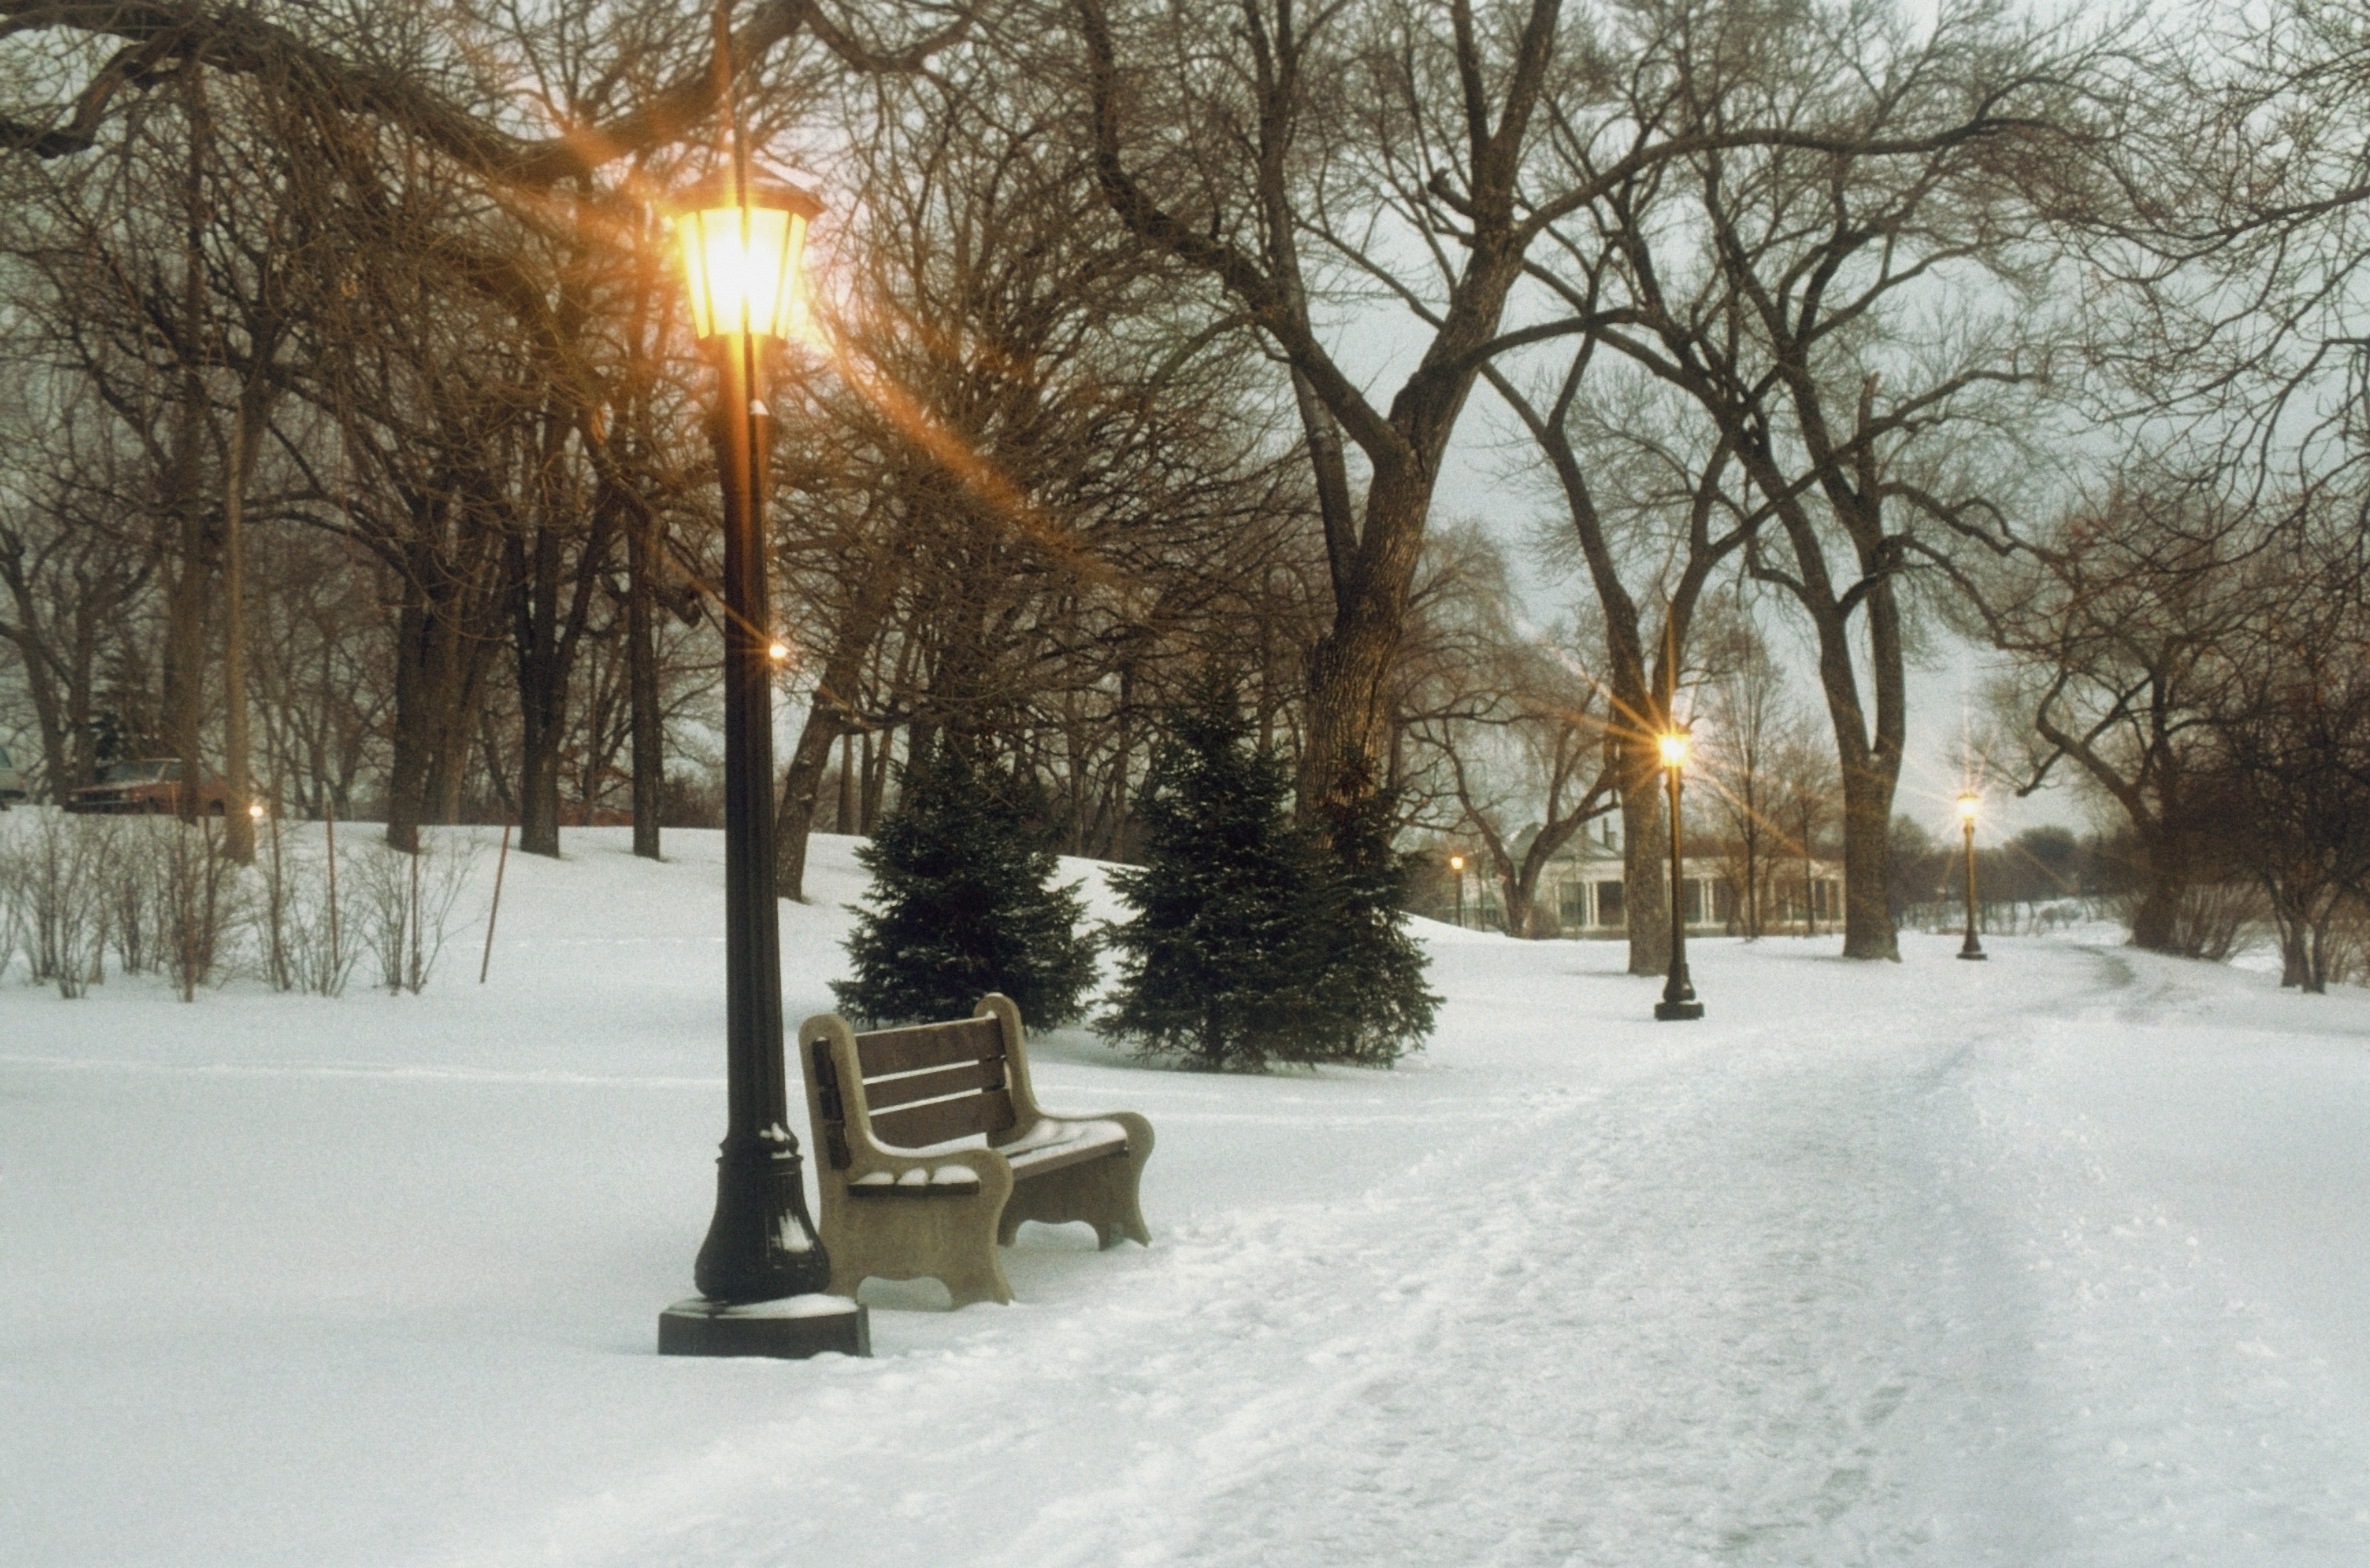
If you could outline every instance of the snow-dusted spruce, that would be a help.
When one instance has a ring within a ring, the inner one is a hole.
[[[1386,1067],[1409,1050],[1419,1048],[1432,1031],[1442,998],[1425,988],[1426,953],[1408,930],[1406,906],[1414,870],[1412,859],[1395,849],[1397,797],[1387,792],[1355,790],[1326,811],[1329,848],[1323,927],[1330,938],[1322,1009],[1330,1059]]]
[[[874,879],[846,945],[855,977],[831,985],[842,1009],[869,1023],[898,1023],[968,1015],[985,992],[1009,995],[1028,1017],[1049,1026],[1076,1020],[1093,976],[1094,940],[1079,928],[1084,908],[1076,887],[1052,886],[1059,862],[1041,812],[1030,811],[1030,785],[995,769],[975,765],[961,740],[943,737],[903,775],[900,807],[856,855]]]
[[[1329,823],[1336,847],[1289,820],[1287,778],[1281,760],[1255,752],[1233,692],[1214,687],[1173,716],[1143,810],[1146,862],[1110,879],[1134,915],[1109,932],[1122,956],[1120,984],[1099,1026],[1153,1056],[1176,1056],[1201,1069],[1258,1070],[1271,1060],[1387,1063],[1421,1043],[1438,1000],[1422,990],[1423,956],[1406,933],[1398,904],[1407,872],[1390,845],[1389,802],[1374,798]]]

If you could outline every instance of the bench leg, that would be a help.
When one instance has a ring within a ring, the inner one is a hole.
[[[1065,1167],[1018,1182],[996,1227],[1000,1244],[1011,1245],[1019,1223],[1030,1219],[1047,1223],[1083,1221],[1094,1226],[1100,1248],[1108,1249],[1125,1238],[1148,1247],[1151,1239],[1139,1207],[1140,1177],[1154,1143],[1150,1124],[1133,1113],[1119,1113],[1110,1117],[1128,1126],[1128,1150],[1122,1155]]]
[[[935,1276],[946,1286],[956,1308],[978,1301],[1009,1302],[1015,1299],[996,1253],[997,1219],[985,1198],[934,1197],[849,1198],[823,1236],[832,1262],[832,1291],[853,1298],[865,1277],[903,1280]]]

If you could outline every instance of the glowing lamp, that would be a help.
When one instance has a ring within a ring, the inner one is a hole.
[[[1979,796],[1972,792],[1960,795],[1957,803],[1958,812],[1963,822],[1972,824],[1976,817],[1979,806]]]
[[[262,820],[265,815],[265,809],[262,804],[259,802],[251,804],[247,809],[247,813],[252,819],[259,821]]]
[[[687,281],[695,336],[702,341],[736,334],[789,339],[803,326],[805,311],[800,272],[809,222],[822,212],[821,200],[804,189],[779,181],[752,180],[745,186],[745,200],[736,200],[735,183],[728,177],[702,185],[684,198],[673,218]]]
[[[1683,731],[1663,734],[1659,737],[1660,754],[1664,766],[1674,769],[1683,766],[1686,760],[1689,737]]]
[[[1460,854],[1454,854],[1449,859],[1449,864],[1452,869],[1458,872],[1463,871],[1465,864],[1465,857]]]
[[[769,645],[768,651],[768,658],[777,664],[785,661],[789,658],[790,649],[787,644],[777,639]]]

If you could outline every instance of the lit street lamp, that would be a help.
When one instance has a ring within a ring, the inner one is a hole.
[[[1464,883],[1465,857],[1461,854],[1451,854],[1449,861],[1455,880],[1455,923],[1461,930],[1465,925],[1464,893]]]
[[[1685,954],[1685,928],[1683,853],[1681,819],[1681,775],[1687,754],[1688,736],[1685,730],[1674,730],[1659,737],[1660,754],[1667,775],[1671,855],[1671,958],[1662,999],[1654,1008],[1658,1021],[1685,1021],[1703,1018],[1704,1010],[1692,987]]]
[[[1959,797],[1958,809],[1962,821],[1965,866],[1965,929],[1962,945],[1957,956],[1962,960],[1985,960],[1987,956],[1980,944],[1977,931],[1977,898],[1973,837],[1980,797],[1971,791]]]
[[[754,181],[738,155],[727,176],[687,197],[673,218],[688,282],[694,330],[717,367],[719,395],[711,427],[724,501],[723,588],[728,1127],[718,1162],[717,1208],[694,1268],[700,1298],[676,1304],[661,1316],[661,1354],[806,1356],[827,1350],[869,1354],[869,1322],[864,1308],[827,1298],[786,1308],[772,1304],[827,1291],[831,1267],[806,1207],[799,1144],[788,1127],[777,901],[774,887],[772,653],[764,512],[770,415],[762,398],[761,370],[771,347],[793,334],[800,305],[798,274],[808,223],[822,209],[812,194],[787,183]]]

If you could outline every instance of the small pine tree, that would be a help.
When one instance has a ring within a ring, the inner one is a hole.
[[[1395,801],[1381,792],[1359,792],[1327,815],[1330,844],[1323,928],[1330,939],[1317,1011],[1329,1037],[1326,1055],[1330,1059],[1386,1067],[1421,1044],[1432,1026],[1440,997],[1423,987],[1428,956],[1408,931],[1405,907],[1415,869],[1414,860],[1391,847],[1396,827]]]
[[[1031,1024],[1057,1025],[1078,1019],[1094,971],[1094,939],[1079,929],[1084,906],[1076,886],[1051,886],[1059,865],[1050,830],[1038,826],[1026,783],[974,765],[960,740],[945,736],[903,773],[900,806],[856,856],[874,878],[846,945],[855,978],[831,987],[843,1008],[869,1024],[901,1023],[967,1015],[988,990],[1010,995]]]
[[[1311,1060],[1324,1054],[1329,1040],[1317,1015],[1328,944],[1319,921],[1325,881],[1315,839],[1291,824],[1285,807],[1290,789],[1280,761],[1255,753],[1232,691],[1215,686],[1171,718],[1171,737],[1157,757],[1139,820],[1145,835],[1145,864],[1111,874],[1110,884],[1134,914],[1108,933],[1121,955],[1120,978],[1099,1026],[1151,1055],[1175,1055],[1204,1070],[1260,1070],[1270,1059]]]

